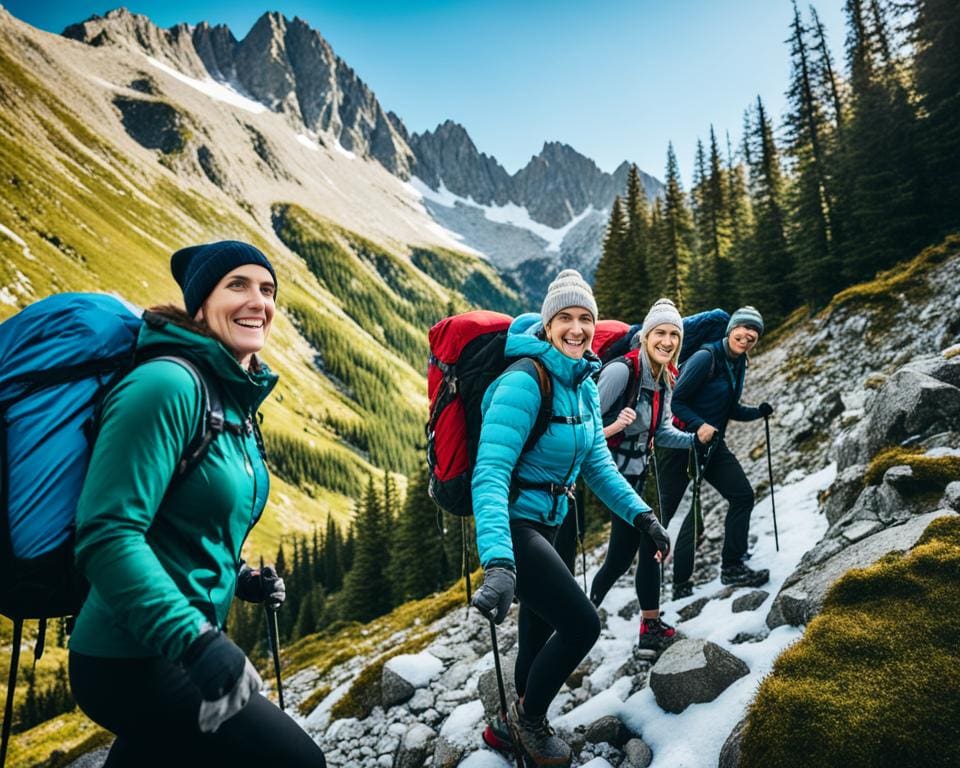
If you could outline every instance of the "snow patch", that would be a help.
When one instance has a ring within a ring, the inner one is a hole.
[[[318,153],[319,149],[318,144],[308,136],[301,133],[297,133],[296,138],[297,142],[309,149]]]
[[[4,225],[0,224],[0,234],[4,235],[18,245],[21,246],[24,257],[30,260],[35,260],[35,258],[30,251],[29,247],[25,241],[15,233]]]
[[[471,197],[463,198],[447,190],[441,178],[438,190],[434,190],[415,175],[407,185],[420,199],[425,199],[438,205],[450,208],[460,205],[473,207],[482,210],[485,218],[494,223],[509,225],[529,231],[547,243],[547,252],[558,252],[565,237],[574,227],[594,212],[592,204],[562,227],[555,228],[533,220],[527,208],[511,202],[505,205],[482,205],[474,201]]]
[[[209,77],[200,80],[186,75],[151,56],[147,56],[147,61],[153,66],[189,86],[203,93],[211,98],[231,105],[252,113],[257,114],[268,111],[264,105],[241,94],[233,87],[226,83],[216,81]]]
[[[311,733],[320,733],[326,728],[329,721],[331,709],[349,690],[353,683],[353,678],[347,680],[338,686],[325,697],[304,720],[304,725]]]
[[[477,742],[477,728],[483,722],[484,712],[482,701],[478,699],[460,705],[453,710],[442,726],[439,735],[451,743],[474,747]]]
[[[345,157],[350,160],[356,160],[356,154],[342,146],[338,139],[333,141],[333,146],[334,150]]]
[[[421,688],[426,686],[443,671],[443,662],[428,652],[424,651],[417,654],[405,654],[396,656],[387,661],[385,666],[411,684],[415,688]]]

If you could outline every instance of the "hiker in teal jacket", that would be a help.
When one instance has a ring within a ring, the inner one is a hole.
[[[589,351],[598,310],[591,289],[575,270],[564,270],[550,286],[540,314],[517,317],[508,332],[504,355],[537,359],[546,369],[552,381],[552,422],[533,448],[521,453],[540,409],[540,385],[526,370],[510,370],[501,375],[486,391],[482,405],[483,418],[472,486],[479,558],[486,572],[473,604],[499,624],[505,616],[516,590],[520,603],[515,681],[520,701],[513,704],[510,714],[521,748],[535,764],[563,764],[570,761],[570,748],[554,734],[546,720],[546,710],[563,683],[594,645],[601,628],[596,611],[552,545],[566,514],[574,483],[580,475],[599,498],[627,522],[649,532],[658,545],[658,559],[669,552],[669,539],[650,509],[618,471],[605,442],[597,388],[590,376],[600,365]],[[510,732],[505,722],[495,721],[483,736],[488,744],[501,749],[510,748]]]
[[[259,758],[277,765],[324,765],[322,752],[294,722],[259,693],[261,679],[243,652],[222,632],[234,593],[255,601],[282,602],[283,582],[268,568],[261,575],[242,567],[241,548],[267,502],[269,479],[255,424],[258,408],[276,384],[276,376],[256,357],[266,340],[275,309],[276,276],[263,253],[244,243],[226,241],[179,250],[171,260],[174,274],[183,289],[187,313],[174,307],[157,308],[145,316],[137,351],[147,357],[157,353],[190,359],[219,391],[227,423],[197,467],[173,484],[176,468],[206,412],[200,385],[191,371],[173,359],[157,359],[140,364],[111,390],[104,403],[99,430],[77,510],[76,562],[92,586],[70,640],[70,676],[75,698],[86,715],[117,735],[106,766],[170,764],[185,758],[193,764],[212,765]]]

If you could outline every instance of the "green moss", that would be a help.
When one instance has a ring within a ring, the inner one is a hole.
[[[804,352],[794,352],[789,355],[781,366],[781,370],[787,382],[793,382],[805,378],[813,376],[819,371],[819,367],[815,361],[815,358],[809,354]]]
[[[306,717],[328,696],[332,689],[328,686],[321,686],[314,691],[298,705],[298,711],[301,716]]]
[[[902,447],[894,447],[883,450],[873,457],[864,475],[864,486],[881,484],[885,472],[892,467],[906,464],[912,468],[917,492],[941,490],[950,482],[960,477],[960,456],[943,456],[933,457],[925,455],[922,450]]]
[[[943,357],[948,360],[960,355],[960,345],[956,345],[944,351]]]
[[[7,768],[30,768],[60,766],[65,766],[82,755],[106,745],[114,739],[113,735],[93,723],[78,710],[65,715],[57,717],[23,733],[12,736],[6,764]]]
[[[868,376],[863,383],[864,388],[873,390],[877,390],[881,388],[887,380],[887,376],[879,373],[875,373]]]
[[[803,639],[779,656],[771,675],[762,683],[748,716],[741,749],[741,767],[869,766],[877,768],[911,765],[952,766],[960,749],[960,730],[956,726],[956,693],[960,688],[960,562],[960,518],[950,517],[934,521],[909,553],[889,555],[871,567],[850,571],[829,591],[822,613],[810,623]]]
[[[900,306],[899,294],[926,289],[926,274],[934,267],[951,257],[955,256],[960,248],[960,234],[951,234],[941,243],[927,248],[911,260],[903,262],[888,270],[878,273],[874,280],[855,285],[836,294],[827,309],[829,311],[850,304],[875,308],[887,308]]]

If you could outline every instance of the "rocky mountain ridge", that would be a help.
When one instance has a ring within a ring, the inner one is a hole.
[[[369,87],[318,32],[297,16],[292,21],[276,11],[263,14],[241,41],[226,26],[203,22],[195,26],[180,24],[163,30],[145,16],[120,8],[67,27],[62,35],[94,47],[114,46],[140,52],[190,77],[229,86],[272,111],[283,115],[295,130],[304,130],[311,141],[338,146],[360,157],[373,159],[402,180],[417,178],[431,191],[448,191],[465,203],[439,205],[428,199],[424,205],[437,222],[461,236],[465,244],[483,254],[501,269],[510,270],[528,260],[535,260],[534,273],[563,264],[579,266],[590,276],[599,258],[603,231],[614,196],[624,193],[629,163],[623,162],[612,174],[600,170],[595,163],[566,144],[550,141],[519,171],[509,175],[495,158],[479,151],[464,127],[448,120],[432,131],[410,134],[399,116],[385,110]],[[641,172],[644,189],[650,198],[662,192],[662,184]]]

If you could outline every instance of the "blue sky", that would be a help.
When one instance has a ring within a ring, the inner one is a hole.
[[[594,3],[557,0],[327,0],[320,2],[306,0],[126,0],[127,7],[165,27],[183,21],[227,24],[239,40],[267,9],[303,18],[320,33],[374,91],[384,107],[397,113],[412,133],[431,129],[448,117],[464,125],[480,150],[493,155],[513,173],[549,140],[566,142],[610,172],[625,159],[662,178],[668,141],[674,141],[685,185],[689,186],[696,138],[706,138],[712,122],[721,137],[728,130],[735,142],[740,138],[743,110],[760,94],[774,116],[783,114],[789,69],[787,39],[792,11],[789,0],[609,0]],[[113,7],[104,1],[0,0],[13,15],[41,28],[57,33],[69,24]],[[844,33],[843,0],[816,0],[817,9],[827,28],[835,57],[842,62]]]

